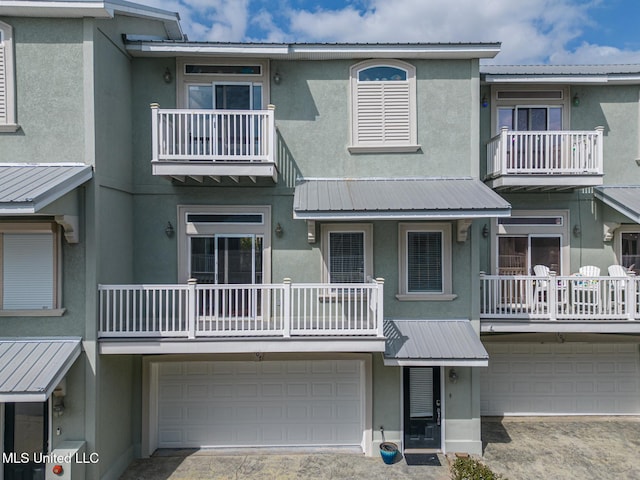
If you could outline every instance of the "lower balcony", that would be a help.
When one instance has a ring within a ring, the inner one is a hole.
[[[362,284],[296,284],[286,281],[281,284],[235,285],[216,285],[191,283],[178,285],[99,285],[99,302],[98,334],[101,353],[205,353],[316,352],[361,352],[384,351],[383,320],[383,281]]]
[[[594,131],[510,131],[505,128],[487,144],[487,175],[486,180],[489,186],[497,190],[563,190],[603,185],[603,128],[599,127]]]
[[[640,278],[633,277],[583,276],[576,275],[562,276],[481,275],[481,298],[480,315],[482,332],[573,332],[596,333],[640,333]]]

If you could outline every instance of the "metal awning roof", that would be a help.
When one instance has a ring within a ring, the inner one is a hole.
[[[474,330],[469,320],[385,320],[384,329],[384,334],[387,339],[384,357],[384,364],[392,366],[488,366],[489,355],[482,344],[478,335]]]
[[[300,179],[295,189],[294,202],[294,218],[313,220],[354,220],[369,219],[374,220],[397,219],[453,219],[510,216],[511,207],[509,203],[477,179],[469,177],[457,178],[431,177],[427,178],[335,178],[331,179],[315,178]]]
[[[45,402],[56,387],[64,377],[81,352],[81,339],[77,337],[68,338],[52,337],[45,338],[0,338],[0,402]]]
[[[640,185],[617,185],[615,186],[600,186],[594,188],[594,196],[640,225]]]
[[[12,163],[0,165],[0,215],[22,215],[35,213],[92,178],[92,167],[84,164],[63,164],[59,163],[43,164],[22,164]]]

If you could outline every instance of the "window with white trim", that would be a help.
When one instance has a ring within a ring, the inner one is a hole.
[[[14,73],[13,42],[13,36],[12,27],[4,22],[0,21],[0,132],[15,132],[17,128],[15,114],[15,96]]]
[[[40,314],[54,314],[50,311],[58,308],[59,301],[58,276],[59,254],[59,238],[55,224],[43,223],[26,223],[22,224],[0,224],[0,247],[1,255],[0,259],[1,279],[0,301],[2,310],[6,311],[25,310],[36,311]]]
[[[322,228],[323,280],[328,283],[365,283],[370,281],[373,275],[372,233],[373,229],[372,224],[323,224]]]
[[[640,226],[634,225],[622,225],[616,233],[616,240],[615,247],[617,258],[617,263],[632,271],[637,275],[640,275]]]
[[[452,292],[451,225],[447,223],[430,223],[426,224],[410,223],[399,223],[399,293],[396,297],[400,300],[451,300],[456,297]]]
[[[357,152],[415,151],[419,148],[417,144],[416,95],[415,67],[408,63],[392,60],[382,62],[370,60],[351,66],[351,111],[352,135],[350,151]]]

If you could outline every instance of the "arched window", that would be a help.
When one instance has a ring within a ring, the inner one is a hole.
[[[393,60],[377,61],[370,60],[354,65],[351,70],[352,122],[352,140],[350,151],[358,152],[375,151],[414,151],[420,148],[417,144],[415,67],[407,63]]]
[[[13,58],[13,43],[12,26],[0,21],[0,132],[14,132],[17,128],[15,121],[14,61]]]

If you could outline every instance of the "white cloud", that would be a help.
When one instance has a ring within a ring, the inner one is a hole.
[[[603,0],[438,0],[344,0],[341,7],[336,9],[303,7],[311,2],[299,0],[140,0],[145,3],[181,13],[183,30],[191,40],[219,41],[326,42],[502,42],[501,52],[491,63],[509,64],[552,63],[619,63],[640,62],[640,52],[584,43],[575,48],[585,30],[597,28],[597,8],[603,5]],[[323,4],[339,4],[335,1]]]

